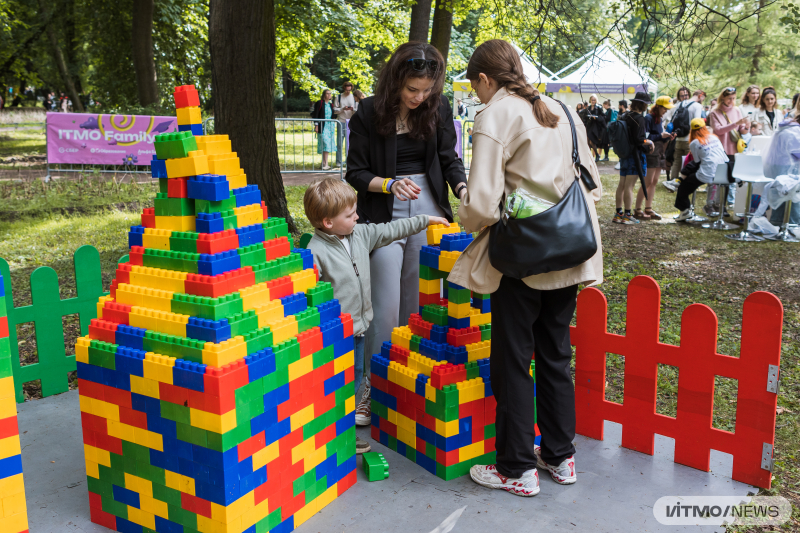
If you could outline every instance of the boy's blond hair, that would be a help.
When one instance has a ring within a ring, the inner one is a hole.
[[[331,219],[338,215],[347,208],[353,206],[357,201],[357,196],[355,191],[350,185],[336,178],[325,178],[310,185],[304,195],[304,206],[305,214],[311,224],[316,228],[321,228],[323,219],[327,218]]]

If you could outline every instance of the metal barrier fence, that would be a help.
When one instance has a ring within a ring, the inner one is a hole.
[[[461,149],[462,159],[465,169],[469,171],[472,157],[472,152],[471,131],[474,124],[474,120],[463,120],[461,124],[462,129],[461,136]]]
[[[341,180],[344,175],[344,163],[346,163],[346,128],[342,123],[335,119],[285,118],[275,118],[276,134],[281,173],[323,173],[338,174]],[[320,149],[320,134],[316,132],[316,126],[335,127],[335,149],[328,154],[328,170],[322,170],[322,155]],[[208,135],[214,133],[214,117],[209,117],[203,121],[203,132]]]

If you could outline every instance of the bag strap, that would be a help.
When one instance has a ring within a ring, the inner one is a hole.
[[[570,124],[572,140],[572,156],[573,166],[576,172],[576,179],[581,179],[589,191],[594,190],[597,186],[588,171],[584,171],[580,160],[576,130],[574,122],[570,112],[566,105],[559,100],[555,100],[562,108],[566,114]]]

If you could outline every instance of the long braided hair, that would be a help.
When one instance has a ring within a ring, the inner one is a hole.
[[[481,73],[494,80],[502,87],[531,102],[536,120],[542,125],[549,128],[555,128],[558,122],[558,116],[551,112],[545,103],[541,101],[537,90],[527,83],[519,56],[511,44],[501,39],[494,39],[485,42],[479,46],[471,56],[466,73],[467,79],[473,81],[478,79]]]

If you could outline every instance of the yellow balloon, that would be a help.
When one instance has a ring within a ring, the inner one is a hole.
[[[633,87],[628,87],[627,89],[627,93],[630,94],[634,94],[635,92],[635,88]]]

